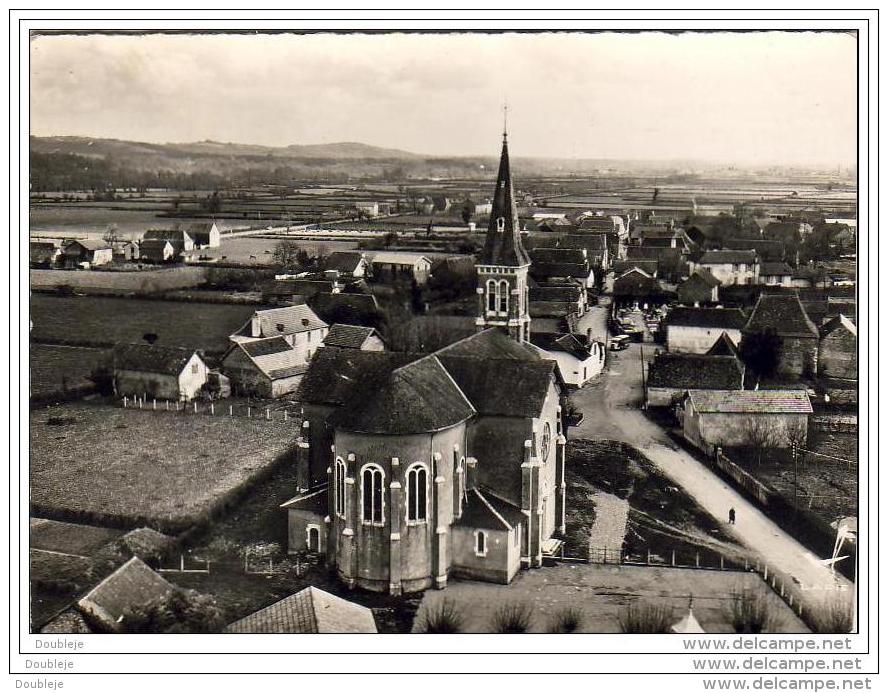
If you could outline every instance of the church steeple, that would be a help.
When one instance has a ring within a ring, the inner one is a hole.
[[[500,161],[485,245],[479,260],[480,264],[515,267],[530,265],[530,259],[521,241],[521,232],[511,175],[509,157],[507,134],[504,123],[503,141]]]
[[[495,327],[506,331],[520,343],[529,340],[530,326],[528,284],[528,271],[530,259],[521,241],[521,232],[511,176],[506,128],[504,123],[502,151],[485,244],[476,264],[477,275],[478,313],[476,324],[479,330]]]

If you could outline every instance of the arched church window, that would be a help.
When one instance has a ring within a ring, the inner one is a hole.
[[[487,552],[487,535],[485,531],[481,530],[477,530],[475,536],[475,552],[477,556],[485,556]]]
[[[499,290],[498,311],[501,313],[507,313],[509,308],[509,284],[507,280],[501,280],[499,283]]]
[[[384,521],[383,510],[383,496],[384,474],[381,468],[375,464],[365,466],[362,470],[361,478],[362,484],[362,521],[367,524],[382,525]]]
[[[408,468],[406,479],[407,483],[406,495],[407,509],[407,522],[424,522],[427,518],[427,503],[428,473],[426,468],[422,463],[417,463]]]
[[[504,217],[498,217],[497,220],[497,231],[500,232],[504,232],[505,228],[505,221]]]
[[[487,311],[491,313],[496,312],[498,299],[498,283],[492,279],[487,281]]]
[[[335,512],[339,517],[344,518],[346,514],[346,465],[342,458],[337,458],[335,463],[334,472],[334,508]]]

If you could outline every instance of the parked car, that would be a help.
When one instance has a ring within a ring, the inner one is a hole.
[[[628,335],[622,334],[624,335],[618,335],[611,338],[609,348],[613,351],[618,351],[626,349],[630,345],[631,339]]]

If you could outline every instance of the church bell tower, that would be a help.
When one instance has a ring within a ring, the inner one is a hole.
[[[527,277],[530,259],[521,241],[521,233],[510,170],[507,134],[504,126],[502,151],[485,244],[476,266],[477,276],[478,314],[476,324],[479,331],[492,327],[499,327],[507,331],[512,338],[520,342],[528,341],[530,332]]]

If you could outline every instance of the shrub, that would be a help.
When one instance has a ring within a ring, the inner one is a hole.
[[[549,633],[563,634],[568,633],[574,633],[578,631],[583,618],[582,610],[574,607],[567,607],[561,609],[555,613],[551,620],[548,630]]]
[[[153,601],[127,611],[122,618],[124,632],[135,633],[219,633],[226,624],[221,611],[212,597],[190,590],[175,589],[166,599]]]
[[[527,604],[516,602],[512,602],[501,605],[494,614],[493,623],[493,632],[498,633],[512,634],[521,633],[526,633],[532,620],[533,612],[531,607]]]
[[[424,613],[423,620],[420,626],[420,633],[441,634],[459,633],[463,627],[464,617],[462,611],[455,601],[449,598],[444,598],[432,604],[427,605]]]
[[[733,592],[728,607],[727,619],[737,633],[750,634],[768,632],[773,620],[770,609],[763,595],[754,594],[751,590],[745,589]]]
[[[853,597],[838,596],[828,600],[817,609],[809,611],[809,620],[814,632],[824,634],[847,633],[852,632],[854,625],[854,606]]]
[[[673,622],[673,611],[671,607],[665,605],[642,603],[634,603],[625,608],[618,617],[621,632],[629,634],[661,634],[671,632],[671,626]]]

